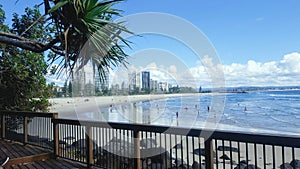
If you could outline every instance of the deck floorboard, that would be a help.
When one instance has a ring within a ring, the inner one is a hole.
[[[9,157],[11,161],[18,159],[19,159],[30,156],[36,156],[47,153],[51,153],[50,150],[45,149],[38,147],[30,145],[25,145],[25,146],[21,143],[4,140],[0,140],[0,160],[4,159],[7,157]],[[17,164],[9,165],[9,164],[4,166],[4,169],[63,169],[86,168],[86,166],[80,163],[74,162],[69,160],[61,159],[63,158],[60,158],[56,159],[45,159],[34,161]]]

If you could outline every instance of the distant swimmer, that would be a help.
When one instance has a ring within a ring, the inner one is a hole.
[[[245,105],[244,111],[247,111],[247,109]]]
[[[208,113],[210,111],[210,107],[208,105],[207,107]]]
[[[176,112],[176,117],[178,120],[178,112]]]

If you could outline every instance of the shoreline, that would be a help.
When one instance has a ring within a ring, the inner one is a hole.
[[[158,100],[171,98],[182,97],[196,97],[207,96],[222,95],[226,95],[226,93],[183,93],[181,94],[159,94],[139,95],[117,96],[99,96],[81,97],[59,98],[54,98],[48,99],[51,105],[50,108],[50,112],[65,113],[70,113],[74,112],[78,113],[87,112],[94,112],[100,109],[98,108],[101,107],[107,107],[111,105],[119,105],[138,102]]]

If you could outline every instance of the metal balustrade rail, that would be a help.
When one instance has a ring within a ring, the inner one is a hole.
[[[300,167],[300,137],[296,136],[247,133],[224,131],[215,131],[174,127],[135,124],[113,123],[90,121],[83,121],[63,119],[58,119],[55,113],[5,112],[0,111],[1,125],[1,134],[2,138],[15,140],[48,148],[52,146],[55,156],[72,160],[87,164],[90,167],[94,166],[104,168],[124,169],[139,168],[203,168],[210,169],[215,168],[220,169],[226,168],[230,169],[247,168],[264,168],[262,169],[289,167],[295,168]],[[21,127],[14,128],[12,120],[18,121],[14,123]]]
[[[21,142],[25,144],[29,144],[39,146],[44,148],[53,149],[53,130],[52,119],[57,117],[57,113],[43,113],[18,111],[0,111],[1,127],[1,137],[7,139]]]

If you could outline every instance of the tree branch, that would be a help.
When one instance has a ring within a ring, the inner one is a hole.
[[[60,41],[58,38],[53,40],[46,44],[41,42],[28,39],[25,38],[21,36],[9,33],[4,32],[0,32],[0,43],[11,45],[35,52],[39,53],[47,50],[50,49],[56,53],[59,54],[57,53],[63,54],[63,49],[60,48],[58,47],[54,45],[60,42]]]

